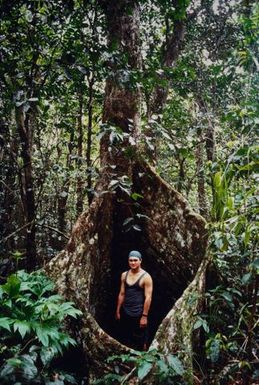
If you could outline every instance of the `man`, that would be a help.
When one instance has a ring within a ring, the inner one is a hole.
[[[116,313],[115,318],[121,322],[121,330],[122,332],[121,339],[123,343],[137,350],[147,350],[148,336],[147,332],[148,320],[148,315],[151,303],[152,297],[153,284],[151,276],[146,271],[141,268],[142,256],[140,252],[134,250],[129,253],[128,260],[130,270],[122,273],[121,278],[121,285],[118,297]]]

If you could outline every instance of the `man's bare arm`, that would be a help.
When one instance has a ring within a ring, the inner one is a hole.
[[[118,320],[120,320],[120,310],[123,303],[125,299],[125,274],[127,273],[122,273],[121,278],[121,282],[120,291],[118,296],[116,312],[115,317]]]
[[[149,311],[152,299],[153,285],[152,279],[150,275],[147,275],[147,276],[144,281],[144,291],[145,299],[143,308],[143,312],[142,316],[140,320],[140,327],[145,327],[147,324],[147,318]]]

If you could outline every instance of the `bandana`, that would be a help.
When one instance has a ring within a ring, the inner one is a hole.
[[[133,250],[129,253],[128,258],[132,257],[139,258],[141,260],[142,260],[142,256],[140,252],[135,250]]]

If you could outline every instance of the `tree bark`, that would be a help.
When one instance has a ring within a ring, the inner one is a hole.
[[[92,135],[93,113],[93,92],[94,78],[89,76],[88,79],[89,92],[88,107],[88,116],[87,137],[87,148],[86,153],[87,175],[87,190],[88,204],[90,205],[92,201],[93,197],[92,188],[92,162],[91,158],[92,142]]]
[[[206,132],[206,147],[207,159],[212,162],[215,160],[215,136],[213,124],[210,120],[209,118],[208,120],[208,124]]]
[[[82,123],[83,115],[83,97],[82,90],[80,90],[78,94],[78,100],[79,104],[78,115],[77,123],[78,129],[77,150],[77,165],[79,176],[78,174],[77,181],[77,190],[76,211],[78,217],[82,212],[83,210],[83,182],[82,178],[80,174],[80,166],[82,165],[83,147],[83,121]]]
[[[73,300],[83,312],[82,327],[78,333],[78,338],[83,344],[91,370],[91,382],[105,373],[113,371],[113,367],[105,362],[108,356],[129,352],[129,348],[122,345],[117,341],[116,326],[113,322],[120,273],[127,268],[127,253],[132,247],[141,250],[144,255],[145,267],[153,277],[155,290],[150,316],[151,332],[154,337],[151,347],[155,347],[161,352],[167,353],[186,350],[188,353],[183,358],[189,368],[192,368],[192,329],[202,298],[207,262],[207,258],[198,271],[199,266],[206,252],[206,244],[207,238],[204,219],[192,211],[183,197],[169,186],[143,161],[135,161],[131,166],[133,178],[132,191],[143,197],[136,211],[134,200],[123,201],[120,191],[103,193],[106,177],[100,180],[98,188],[100,195],[93,200],[88,212],[83,213],[76,223],[67,249],[50,262],[47,270],[56,282],[60,292],[68,298]],[[125,231],[123,224],[133,210],[135,219],[138,213],[147,219],[137,222],[142,231]],[[185,295],[180,297],[186,287]],[[187,285],[193,280],[192,286]],[[161,324],[157,333],[156,328]]]
[[[183,357],[189,368],[192,368],[191,352],[192,344],[191,339],[193,322],[200,303],[207,260],[200,266],[206,252],[207,236],[204,219],[193,212],[184,198],[159,177],[151,167],[143,161],[136,148],[129,143],[129,136],[135,136],[138,129],[140,97],[139,90],[128,83],[122,81],[120,69],[112,66],[113,73],[106,83],[103,120],[106,124],[118,127],[125,134],[122,141],[111,144],[108,135],[104,135],[101,141],[101,175],[96,187],[96,193],[87,212],[81,215],[75,225],[66,249],[51,261],[46,268],[47,273],[54,279],[60,292],[67,298],[73,300],[83,313],[81,324],[76,329],[75,334],[83,347],[89,367],[90,376],[89,383],[93,384],[95,379],[113,371],[113,364],[107,362],[107,357],[132,351],[118,341],[118,326],[114,319],[115,308],[121,272],[127,268],[127,257],[130,249],[138,249],[144,254],[144,268],[150,272],[154,281],[154,294],[152,308],[150,315],[150,331],[153,338],[153,344],[160,352],[180,350],[189,352],[183,353]],[[137,1],[113,0],[109,2],[102,2],[106,15],[109,34],[109,44],[116,45],[122,55],[128,59],[127,66],[128,71],[140,68],[139,39],[139,7]],[[127,365],[120,365],[119,370],[124,374],[131,370]],[[185,309],[181,313],[180,305]],[[127,225],[129,217],[131,226]],[[161,323],[158,333],[155,332]],[[192,295],[196,299],[191,302]],[[133,131],[131,127],[133,121]]]

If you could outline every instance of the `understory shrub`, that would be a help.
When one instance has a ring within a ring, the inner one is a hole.
[[[25,271],[20,271],[9,276],[6,282],[0,286],[0,306],[1,310],[0,319],[0,382],[4,385],[14,384],[19,385],[30,384],[61,385],[65,384],[76,383],[74,377],[67,373],[57,372],[53,366],[53,359],[59,356],[68,348],[76,345],[76,341],[65,331],[64,322],[67,316],[75,318],[81,315],[81,311],[75,308],[73,302],[65,302],[61,296],[54,293],[54,283],[41,272],[26,273]]]

